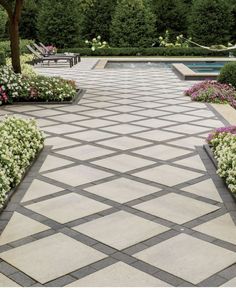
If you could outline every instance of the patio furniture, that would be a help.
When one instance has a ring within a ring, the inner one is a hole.
[[[36,44],[39,48],[40,49],[42,49],[46,55],[62,55],[62,54],[53,54],[42,42],[38,43],[41,45],[39,46]],[[81,58],[79,53],[68,53],[70,52],[66,53],[68,52],[64,53],[63,55],[75,55],[77,58],[77,63],[81,61]]]
[[[41,63],[48,62],[48,66],[50,62],[58,63],[58,61],[63,60],[64,60],[69,63],[70,67],[71,67],[75,64],[73,63],[77,63],[76,56],[70,55],[72,56],[67,55],[63,55],[57,56],[59,55],[54,55],[44,56],[39,53],[35,50],[29,45],[27,45],[27,49],[35,56],[34,63],[35,64]]]

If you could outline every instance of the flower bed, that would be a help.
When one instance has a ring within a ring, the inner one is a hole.
[[[77,93],[76,86],[75,82],[63,79],[59,77],[50,77],[40,76],[35,74],[31,75],[22,75],[14,73],[11,68],[5,66],[0,68],[0,104],[7,104],[17,102],[56,102],[71,101],[75,97]]]
[[[216,81],[212,81],[208,80],[200,83],[195,84],[194,86],[184,92],[186,96],[190,96],[193,101],[205,102],[212,103],[230,104],[232,107],[236,108],[236,89],[232,86],[227,84],[223,84]]]
[[[13,117],[9,117],[0,123],[0,192],[0,208],[3,206],[8,197],[10,190],[16,187],[20,182],[27,169],[35,158],[39,152],[43,147],[44,137],[37,127],[35,120],[27,120]]]
[[[218,165],[218,169],[217,171],[218,175],[222,177],[226,182],[229,189],[232,193],[236,193],[236,126],[232,126],[226,127],[216,129],[215,131],[208,136],[207,142],[211,146],[213,153]]]

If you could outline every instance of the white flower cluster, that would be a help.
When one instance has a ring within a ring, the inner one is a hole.
[[[231,191],[231,192],[236,193],[236,134],[226,133],[219,133],[217,137],[212,140],[211,143],[213,146],[213,151],[218,163],[218,171],[217,171],[219,175],[220,176],[225,179],[228,186]]]
[[[38,152],[43,148],[44,138],[43,134],[39,130],[36,124],[35,120],[27,120],[19,118],[12,117],[8,117],[0,123],[0,207],[3,205],[7,195],[11,188],[14,188],[21,180],[24,173],[31,162],[35,157]]]

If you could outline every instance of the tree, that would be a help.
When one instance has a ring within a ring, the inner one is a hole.
[[[82,26],[82,33],[83,37],[87,39],[91,39],[97,37],[97,36],[101,36],[103,40],[109,41],[110,37],[110,27],[112,19],[113,14],[116,6],[116,0],[94,0],[89,4],[85,10],[83,17]]]
[[[189,20],[189,33],[193,38],[193,40],[203,45],[208,45],[227,44],[230,39],[230,35],[232,23],[233,19],[232,18],[231,8],[228,2],[224,0],[194,0]]]
[[[148,47],[152,45],[155,32],[155,19],[153,14],[150,9],[143,0],[119,0],[112,20],[111,31],[111,42],[114,46],[123,47]]]
[[[156,28],[158,36],[164,34],[167,29],[169,31],[171,36],[176,36],[182,34],[186,34],[187,32],[187,9],[188,7],[186,3],[182,0],[150,0],[156,19]]]
[[[33,0],[25,0],[25,4],[23,9],[22,12],[20,24],[20,34],[21,38],[26,39],[37,39],[37,24],[38,8],[37,1]]]
[[[9,21],[9,29],[10,41],[11,53],[12,63],[13,69],[15,73],[21,73],[20,56],[20,49],[19,26],[21,14],[23,8],[24,2],[24,0],[0,0],[0,4],[6,11],[8,15]]]
[[[37,25],[39,32],[39,40],[47,44],[51,44],[55,45],[60,48],[72,47],[76,45],[78,41],[79,34],[78,5],[77,0],[40,0],[40,6]]]

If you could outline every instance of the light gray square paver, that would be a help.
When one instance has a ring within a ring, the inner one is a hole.
[[[136,134],[132,135],[134,136],[148,140],[159,141],[165,141],[170,139],[177,138],[183,136],[183,135],[175,133],[159,130],[151,130],[153,131],[149,131]]]
[[[10,279],[1,273],[0,274],[0,286],[3,287],[20,287],[20,285],[19,285],[15,282]]]
[[[163,226],[158,224],[134,215],[123,211],[115,213],[93,221],[88,223],[83,224],[73,228],[78,231],[106,244],[112,247],[119,249],[123,249],[133,245],[150,238],[154,236],[169,230],[169,228]]]
[[[235,224],[230,215],[231,214],[224,214],[224,215],[207,222],[196,227],[193,229],[200,232],[211,236],[233,244],[236,245],[236,228]]]
[[[109,127],[103,128],[103,130],[115,133],[122,134],[130,134],[135,133],[141,131],[147,130],[147,128],[142,127],[134,125],[128,124],[119,124],[121,125],[117,125]]]
[[[150,181],[151,181],[162,184],[168,186],[174,186],[190,180],[192,180],[201,176],[202,176],[202,174],[184,169],[175,167],[168,165],[162,165],[157,167],[148,169],[137,173],[133,175]]]
[[[24,202],[36,199],[42,197],[47,196],[51,194],[59,192],[64,190],[64,189],[54,185],[35,179],[30,186],[26,192],[21,202]]]
[[[184,124],[176,126],[172,127],[169,127],[165,129],[172,131],[179,133],[177,132],[183,132],[190,135],[193,134],[199,133],[203,133],[203,132],[211,130],[212,129],[208,127],[196,126],[189,124]]]
[[[57,149],[66,147],[75,145],[79,145],[80,143],[80,142],[67,139],[60,137],[50,137],[45,140],[45,145],[49,146],[53,146],[53,149]]]
[[[181,114],[172,114],[172,115],[161,117],[162,119],[167,120],[175,121],[183,123],[188,123],[190,121],[199,120],[199,117],[187,115]]]
[[[3,245],[20,239],[49,229],[49,227],[23,215],[19,213],[15,212],[14,213],[11,218],[6,227],[2,233],[0,239],[0,245]],[[1,287],[1,283],[0,281],[0,285]]]
[[[84,145],[76,147],[73,148],[69,148],[65,150],[62,150],[58,152],[57,153],[74,158],[78,160],[87,160],[114,153],[115,151],[110,150],[95,146],[91,145]]]
[[[71,133],[73,132],[85,130],[86,129],[75,125],[63,124],[59,124],[61,125],[48,126],[43,128],[44,131],[50,133],[58,134]]]
[[[43,175],[45,176],[52,179],[66,184],[72,186],[76,186],[86,184],[95,181],[100,180],[107,177],[112,176],[112,174],[84,165],[79,165],[70,168],[62,169],[61,170],[45,174]]]
[[[132,114],[144,116],[151,117],[158,117],[170,114],[171,113],[167,112],[151,109],[145,109],[145,110],[134,112]]]
[[[228,281],[222,285],[220,286],[223,287],[236,287],[236,277],[234,277],[234,278]]]
[[[39,202],[26,206],[29,209],[39,214],[41,214],[60,223],[66,223],[101,211],[111,208],[107,205],[86,197],[79,195],[75,193],[71,193],[61,196],[57,197],[47,200]]]
[[[55,120],[68,123],[71,122],[84,120],[89,118],[88,117],[80,115],[74,114],[67,114],[69,113],[61,115],[56,116],[48,117],[48,119]]]
[[[104,159],[91,162],[94,164],[117,171],[122,172],[126,172],[154,164],[154,162],[153,161],[145,160],[141,158],[136,157],[124,154],[120,154],[120,155],[108,157]]]
[[[155,145],[150,147],[134,151],[134,153],[149,157],[151,157],[162,160],[170,160],[170,159],[185,155],[190,153],[190,151],[178,148],[173,147],[166,145]]]
[[[137,121],[135,124],[142,126],[153,128],[159,128],[172,125],[176,123],[174,123],[169,121],[157,119],[146,119],[148,120]]]
[[[96,141],[109,138],[116,136],[117,135],[101,131],[93,130],[87,130],[89,131],[79,132],[67,135],[67,137],[80,140],[89,142]]]
[[[182,224],[219,209],[219,207],[187,197],[173,193],[168,194],[152,200],[136,205],[135,208],[148,213],[170,221],[178,224]]]
[[[203,146],[201,145],[205,144],[205,138],[203,139],[195,137],[186,137],[186,138],[173,141],[168,142],[170,143],[170,144],[182,147],[190,148],[191,149],[195,149],[196,146]]]
[[[222,200],[216,187],[214,183],[211,179],[208,179],[186,187],[181,189],[182,190],[187,192],[192,193],[196,195],[214,200],[218,202],[222,202]]]
[[[180,165],[187,167],[188,167],[204,171],[206,171],[206,169],[200,157],[198,156],[200,155],[196,155],[196,156],[189,157],[181,160],[176,161],[173,163]]]
[[[44,117],[53,116],[61,114],[63,114],[63,112],[57,111],[53,109],[43,109],[35,111],[30,111],[26,113],[28,114],[35,117]]]
[[[121,262],[112,265],[81,279],[78,280],[66,286],[68,287],[166,287],[170,286],[170,285],[156,278],[126,264]]]
[[[144,184],[140,182],[135,181],[125,178],[120,178],[115,180],[114,180],[93,186],[85,189],[87,191],[103,197],[106,198],[110,199],[117,202],[122,203],[128,202],[135,199],[160,191],[160,189],[149,185]]]
[[[106,257],[106,255],[71,238],[60,233],[38,240],[11,250],[0,254],[0,257],[35,280],[43,284],[50,281],[81,268]]]
[[[124,136],[116,138],[115,138],[98,142],[98,144],[104,145],[109,147],[122,150],[126,150],[135,148],[140,147],[151,144],[151,143],[146,141],[130,137]]]
[[[123,113],[125,114],[120,114],[112,116],[107,117],[105,118],[109,120],[116,121],[126,123],[133,122],[131,121],[135,121],[145,118],[141,116],[131,115],[133,114],[129,114]]]
[[[236,259],[236,254],[230,251],[215,245],[185,234],[181,234],[136,254],[134,256],[139,259],[177,276],[185,280],[194,284],[197,284],[234,263]]]
[[[69,165],[73,163],[72,161],[67,160],[57,157],[50,155],[48,155],[40,169],[40,172],[44,172],[50,170],[63,167],[64,166]]]
[[[111,125],[115,125],[117,123],[115,122],[102,119],[90,119],[92,120],[88,120],[76,122],[74,123],[88,128],[98,128]]]

